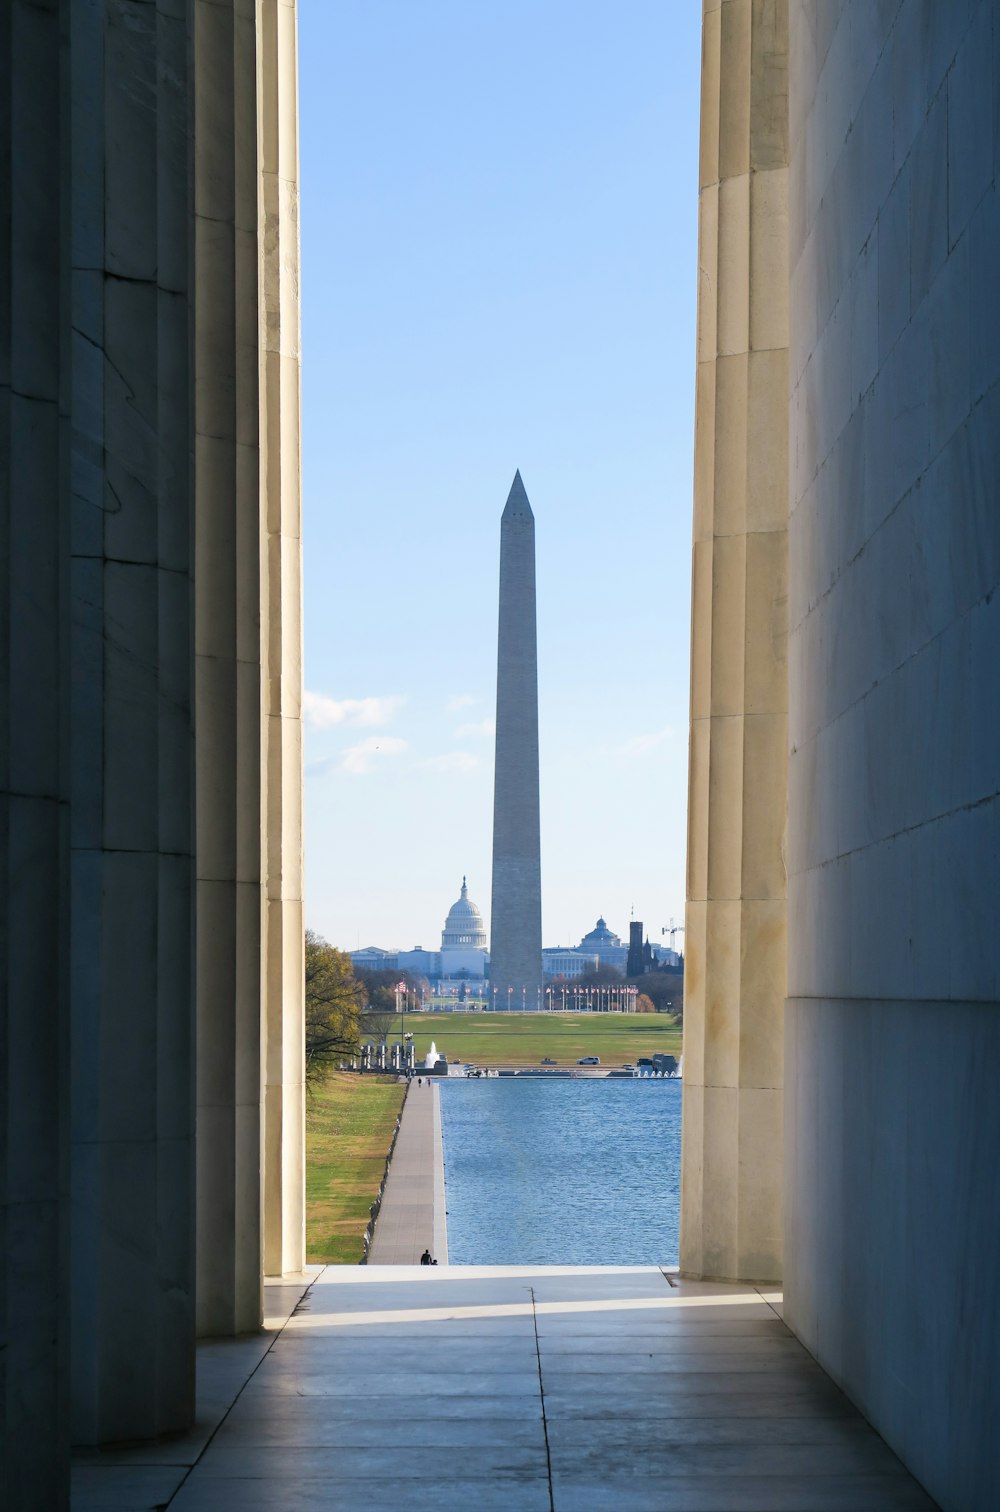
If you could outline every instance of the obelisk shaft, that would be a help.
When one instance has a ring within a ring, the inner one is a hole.
[[[537,1008],[542,984],[538,726],[534,519],[519,473],[515,476],[501,521],[500,571],[492,895],[491,997],[496,1008]]]

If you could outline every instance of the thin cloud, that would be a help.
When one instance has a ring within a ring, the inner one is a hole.
[[[454,738],[459,739],[469,738],[473,739],[482,738],[492,738],[495,734],[495,721],[491,719],[484,719],[483,721],[464,724],[456,728],[453,733]]]
[[[386,757],[400,754],[408,748],[408,741],[398,737],[371,736],[344,750],[336,764],[337,770],[353,775],[363,775],[372,770],[374,764]]]
[[[339,762],[339,757],[328,757],[305,763],[304,772],[306,778],[316,778],[324,776],[335,769]]]
[[[605,746],[601,748],[603,754],[629,759],[644,756],[674,737],[675,732],[673,726],[666,726],[657,731],[633,735],[623,742],[613,746]]]
[[[465,751],[455,751],[423,759],[419,765],[427,769],[448,772],[466,772],[478,768],[480,764],[480,757],[474,753]]]
[[[340,726],[370,727],[390,723],[403,699],[400,695],[370,697],[338,700],[321,693],[306,690],[303,694],[303,717],[307,726],[317,729],[325,729]]]
[[[476,697],[470,694],[459,694],[450,696],[447,701],[446,707],[449,712],[454,712],[473,705],[478,701]]]

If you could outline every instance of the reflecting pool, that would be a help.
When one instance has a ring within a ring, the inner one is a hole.
[[[439,1082],[444,1146],[449,1259],[452,1264],[677,1264],[678,1242],[682,1082],[647,1079],[553,1079],[505,1077],[493,1079],[449,1079]]]

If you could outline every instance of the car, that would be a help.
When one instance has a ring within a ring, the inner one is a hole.
[[[622,1069],[629,1072],[633,1072],[637,1069],[635,1064],[627,1063],[623,1065]]]
[[[540,1065],[554,1065],[557,1063],[556,1060],[550,1057],[546,1057],[541,1060]]]
[[[578,1058],[577,1064],[582,1066],[587,1065],[600,1065],[600,1057],[593,1055]]]

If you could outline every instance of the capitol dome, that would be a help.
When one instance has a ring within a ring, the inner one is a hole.
[[[487,950],[487,938],[480,910],[468,897],[466,881],[464,876],[460,896],[450,909],[442,935],[441,950]]]
[[[578,948],[582,950],[598,950],[602,948],[617,948],[621,946],[621,940],[608,926],[604,918],[600,916],[594,929],[585,935]]]

